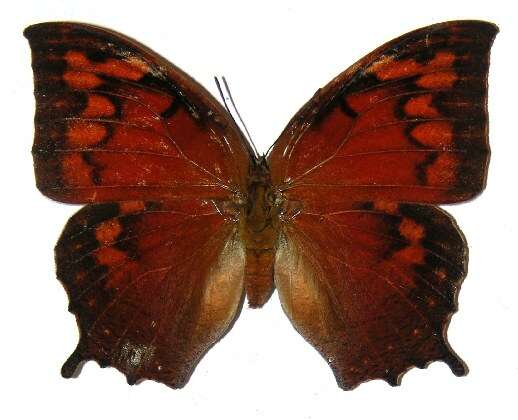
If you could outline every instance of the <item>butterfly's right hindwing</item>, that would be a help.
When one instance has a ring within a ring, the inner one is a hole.
[[[367,380],[383,379],[393,385],[399,384],[403,374],[413,366],[424,368],[432,361],[439,360],[445,361],[457,376],[467,373],[466,366],[450,347],[447,338],[447,328],[452,313],[456,311],[457,294],[466,272],[467,246],[462,235],[452,218],[444,212],[432,206],[405,204],[384,208],[374,208],[371,203],[363,203],[363,209],[319,214],[302,214],[283,229],[275,267],[275,280],[284,309],[295,327],[322,355],[330,363],[340,387],[350,389]]]

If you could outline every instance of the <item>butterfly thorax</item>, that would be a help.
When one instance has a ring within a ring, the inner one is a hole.
[[[251,307],[259,307],[264,305],[274,290],[273,275],[273,267],[276,245],[279,229],[279,208],[274,195],[269,170],[265,160],[261,159],[254,164],[251,168],[248,185],[247,202],[244,212],[243,222],[241,226],[241,235],[246,247],[246,269],[245,281],[248,300]]]

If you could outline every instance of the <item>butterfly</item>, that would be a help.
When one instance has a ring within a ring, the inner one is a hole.
[[[395,386],[410,367],[425,368],[431,361],[443,360],[456,376],[465,375],[468,368],[447,342],[447,330],[467,268],[468,247],[453,218],[436,205],[458,203],[471,199],[484,190],[489,158],[487,98],[489,51],[498,28],[483,21],[451,21],[416,30],[384,44],[332,80],[300,109],[265,156],[258,155],[229,112],[191,77],[154,52],[126,36],[95,26],[76,23],[40,23],[24,30],[32,51],[36,105],[33,157],[37,187],[45,196],[64,203],[85,204],[67,223],[55,249],[57,276],[66,290],[80,330],[78,346],[61,368],[64,378],[76,375],[84,361],[91,360],[121,370],[130,385],[147,378],[178,389],[186,384],[203,355],[229,331],[239,314],[245,298],[252,309],[262,307],[277,288],[283,309],[297,331],[326,359],[342,389],[351,389],[368,380],[381,379]]]

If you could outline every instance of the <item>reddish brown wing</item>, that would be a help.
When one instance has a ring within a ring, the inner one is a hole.
[[[323,89],[293,118],[268,157],[277,194],[285,201],[280,245],[275,266],[276,283],[286,312],[299,332],[320,351],[332,367],[340,386],[347,389],[369,379],[381,378],[398,385],[403,373],[412,366],[424,367],[432,360],[445,360],[458,376],[467,373],[464,364],[450,348],[446,336],[449,319],[455,310],[458,288],[466,272],[467,246],[453,219],[435,206],[411,203],[453,203],[471,198],[484,188],[489,152],[487,133],[487,78],[489,50],[497,29],[492,23],[461,21],[436,25],[415,31],[388,43],[358,62]]]
[[[234,225],[224,220],[213,203],[199,200],[178,200],[158,202],[146,202],[139,201],[90,205],[83,208],[69,221],[56,247],[56,258],[58,275],[69,295],[71,311],[77,315],[81,342],[63,367],[62,374],[71,377],[83,360],[97,360],[101,366],[114,366],[126,375],[129,383],[147,378],[159,381],[175,388],[184,386],[199,360],[207,350],[227,332],[240,309],[243,297],[244,252]]]
[[[68,23],[45,23],[28,27],[25,32],[32,48],[36,104],[36,134],[33,150],[38,188],[46,195],[62,202],[77,203],[145,199],[162,199],[183,195],[222,197],[245,188],[249,162],[249,149],[239,131],[216,100],[198,84],[177,68],[143,46],[119,34],[92,26]]]
[[[466,368],[447,342],[446,331],[451,315],[456,309],[457,292],[466,272],[467,250],[462,234],[448,215],[435,207],[409,204],[396,205],[389,209],[375,209],[365,202],[362,209],[320,214],[303,213],[284,226],[275,267],[275,279],[283,307],[298,331],[321,353],[331,366],[340,386],[345,389],[350,389],[367,380],[381,378],[393,385],[399,384],[402,374],[412,366],[425,367],[433,360],[444,360],[456,375],[466,374]]]
[[[359,61],[318,92],[293,118],[268,156],[272,172],[273,183],[281,190],[289,190],[290,197],[311,190],[324,189],[334,196],[353,196],[357,199],[371,200],[375,197],[392,201],[408,201],[434,203],[453,203],[471,198],[484,188],[489,152],[487,137],[487,75],[490,47],[497,30],[493,24],[474,21],[461,21],[435,25],[412,32],[386,44]]]
[[[67,203],[90,203],[70,219],[56,247],[57,274],[69,294],[71,311],[76,315],[81,334],[78,346],[63,367],[63,376],[71,377],[83,360],[95,359],[103,366],[111,365],[123,372],[131,383],[148,377],[174,387],[183,386],[204,353],[229,330],[241,307],[243,292],[244,254],[237,230],[239,213],[238,202],[245,187],[250,159],[249,146],[225,112],[207,92],[182,72],[151,51],[121,35],[92,26],[68,23],[48,23],[29,27],[25,33],[32,47],[36,103],[36,133],[33,151],[38,188],[47,196]]]

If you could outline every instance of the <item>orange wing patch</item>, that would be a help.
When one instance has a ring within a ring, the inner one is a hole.
[[[107,127],[101,123],[90,121],[73,120],[69,122],[67,126],[67,130],[65,135],[70,147],[73,148],[87,148],[103,141],[109,132]]]
[[[432,104],[433,100],[433,96],[430,94],[424,94],[426,95],[416,96],[411,98],[404,104],[403,108],[407,116],[412,117],[420,117],[427,118],[439,117],[440,115],[436,107]]]
[[[135,56],[132,56],[126,59],[113,58],[109,58],[102,62],[94,62],[88,58],[83,51],[78,51],[70,50],[65,53],[64,58],[70,69],[106,76],[125,79],[135,81],[140,79],[151,70],[147,63]]]
[[[122,233],[123,229],[118,219],[111,219],[104,222],[97,226],[95,230],[95,234],[96,240],[102,244],[106,245],[112,242]]]
[[[83,71],[76,71],[68,70],[63,75],[63,80],[67,83],[70,88],[75,89],[92,89],[101,86],[103,83],[102,79],[95,74]]]
[[[415,140],[425,147],[430,147],[440,149],[445,149],[454,145],[453,138],[453,123],[450,121],[430,121],[417,124],[411,129],[409,133],[412,140]]]
[[[422,76],[416,81],[416,85],[423,88],[434,89],[448,89],[453,87],[455,83],[458,79],[456,72],[452,71],[438,71],[438,72],[426,74]]]
[[[101,117],[106,117],[111,116],[116,113],[116,108],[114,104],[105,96],[97,94],[89,94],[87,97],[87,104],[86,108],[82,111],[81,116],[86,118]]]
[[[425,177],[427,184],[433,186],[450,185],[456,181],[455,173],[460,165],[459,159],[453,155],[442,154],[435,159],[425,168]]]
[[[457,58],[454,52],[446,50],[447,51],[437,51],[431,59],[424,63],[419,63],[416,59],[412,58],[400,60],[397,56],[383,57],[378,61],[372,64],[365,72],[372,73],[380,80],[384,81],[403,78],[431,72],[445,68],[451,68],[455,62]]]

